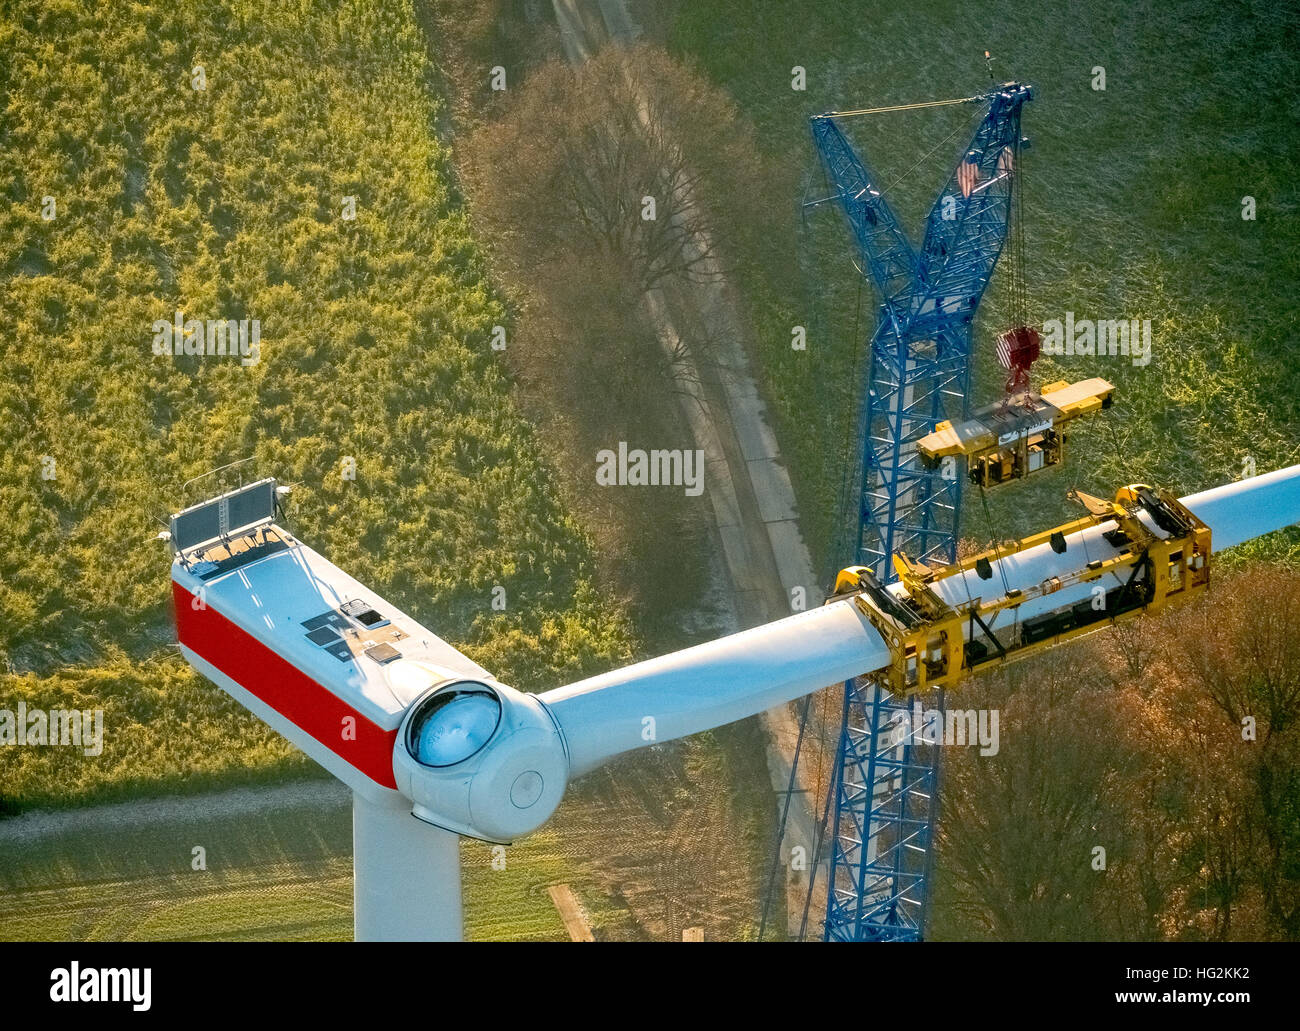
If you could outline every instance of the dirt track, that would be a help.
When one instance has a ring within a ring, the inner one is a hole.
[[[213,818],[283,811],[287,809],[350,806],[352,792],[333,778],[326,780],[305,780],[277,786],[249,786],[196,795],[134,800],[68,810],[36,810],[0,822],[0,844],[35,842],[48,836],[85,831],[123,830],[176,820]]]
[[[790,615],[792,590],[802,587],[809,607],[823,601],[817,577],[798,525],[796,501],[744,345],[749,332],[724,273],[714,257],[711,242],[698,232],[690,244],[699,260],[697,281],[650,292],[645,303],[665,349],[675,356],[673,368],[684,416],[706,458],[708,493],[713,515],[712,535],[723,560],[737,630]],[[578,65],[609,39],[617,44],[632,44],[641,34],[622,0],[552,0],[567,59]],[[804,754],[781,850],[788,867],[791,847],[800,846],[812,857],[827,773],[823,742],[804,741],[817,755]],[[786,791],[799,723],[788,705],[762,714],[769,735],[768,764],[774,791]],[[708,325],[717,357],[710,362],[695,361],[678,325]],[[788,886],[789,918],[795,922],[801,914],[806,893],[806,875],[791,874]],[[685,198],[680,210],[690,210],[691,198]],[[825,863],[817,876],[825,877]]]

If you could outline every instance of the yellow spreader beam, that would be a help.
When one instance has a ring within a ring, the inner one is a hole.
[[[1063,461],[1066,437],[1063,427],[1073,420],[1110,407],[1114,386],[1104,379],[1094,378],[1072,384],[1061,381],[1047,385],[1038,393],[1027,391],[978,411],[973,418],[957,424],[942,422],[916,445],[923,465],[932,469],[949,464],[954,479],[959,462],[965,460],[971,482],[987,487],[1022,478]]]

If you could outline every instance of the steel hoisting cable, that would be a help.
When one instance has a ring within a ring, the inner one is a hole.
[[[991,94],[984,94],[970,97],[872,108],[841,111],[832,111],[816,117],[829,118],[842,118],[921,109],[975,103],[987,100]]]
[[[769,910],[777,871],[780,865],[781,843],[784,838],[789,813],[796,784],[797,771],[808,718],[812,695],[805,695],[802,700],[799,729],[787,785],[787,789],[773,850],[763,900],[758,938],[760,942],[764,940]]]
[[[879,196],[883,198],[887,193],[904,180],[914,171],[929,159],[934,153],[953,139],[959,132],[968,127],[983,115],[980,110],[976,110],[965,122],[959,124],[951,132],[932,147],[911,166],[889,184],[880,190]]]
[[[800,711],[799,728],[786,793],[777,830],[761,911],[759,941],[763,940],[780,860],[780,846],[785,837],[789,814],[797,781],[797,775],[810,715],[812,695],[804,696]],[[844,424],[845,428],[840,449],[842,475],[835,505],[831,547],[824,565],[824,583],[833,576],[836,556],[844,553],[847,534],[846,509],[856,478],[853,472],[856,463],[846,460],[851,457],[849,450],[857,438],[856,423],[848,419]],[[851,347],[859,341],[859,326],[861,314],[864,276],[858,278]],[[865,347],[857,345],[852,384],[860,384]],[[816,857],[820,856],[826,821],[825,812],[816,831],[817,841],[812,844]],[[800,933],[802,939],[818,861],[815,857]],[[813,797],[821,797],[821,768],[819,763],[817,788]],[[817,291],[821,302],[820,309],[825,307],[825,292]],[[822,752],[826,752],[824,732],[819,740]],[[826,188],[829,192],[829,180],[823,164]],[[823,319],[830,340],[829,319]]]
[[[809,873],[809,882],[804,902],[804,908],[800,923],[799,940],[803,941],[806,930],[808,911],[815,888],[817,868],[823,851],[830,800],[836,789],[837,777],[831,777],[825,792],[826,803],[821,820],[814,829],[813,856],[813,866]],[[822,762],[818,763],[816,783],[815,789],[811,797],[823,797],[823,767],[826,751],[824,733],[826,723],[824,707],[819,720],[823,732],[820,737],[820,743],[822,747]],[[836,755],[838,759],[838,739]]]
[[[1010,587],[1005,570],[1002,566],[1001,543],[1000,539],[995,539],[993,546],[998,565],[999,572],[1004,586],[1004,596],[1010,592]],[[994,524],[988,504],[984,485],[979,483],[980,493],[987,528],[997,534],[998,529]]]
[[[848,522],[846,518],[850,495],[860,494],[859,476],[863,471],[854,451],[866,446],[870,436],[870,426],[865,426],[861,438],[858,432],[859,420],[846,420],[841,449],[841,480],[836,503],[833,542],[823,567],[826,571],[822,582],[831,582],[839,556],[847,552]],[[798,941],[805,940],[810,909],[825,845],[830,811],[838,780],[837,776],[832,776],[826,786],[822,814],[814,830],[813,854],[798,934]],[[864,282],[864,277],[858,277],[854,319],[851,341],[859,341]],[[853,384],[862,384],[864,367],[870,347],[857,344]],[[827,751],[825,736],[826,719],[823,712],[820,724],[819,742],[824,762]],[[819,761],[816,789],[811,797],[822,797],[822,765]],[[804,706],[799,734],[801,740],[810,711],[810,706]],[[865,385],[862,406],[868,404],[869,385]],[[784,834],[784,819],[780,833]],[[860,496],[856,507],[861,508]],[[838,762],[838,741],[836,750]]]
[[[1087,537],[1086,528],[1080,530],[1078,536],[1084,552],[1085,565],[1090,565],[1092,561],[1089,550]],[[1074,491],[1075,496],[1077,499],[1078,491],[1077,482]]]
[[[822,859],[833,796],[836,794],[839,777],[834,776],[827,787],[822,815],[817,830],[817,837],[812,864],[809,873],[809,882],[805,897],[798,937],[799,942],[805,940],[812,898],[815,891],[816,875]],[[828,908],[829,906],[829,893],[835,889],[832,882],[828,887]],[[828,870],[828,877],[833,876],[833,871]]]
[[[1008,211],[1014,220],[1013,230],[1014,284],[1015,295],[1014,300],[1016,325],[1027,326],[1028,312],[1027,276],[1025,261],[1024,202],[1024,175],[1022,159],[1021,134],[1018,127],[1012,153],[1013,171],[1011,204]]]
[[[859,456],[854,454],[855,445],[866,445],[866,439],[859,440],[858,421],[844,420],[845,427],[839,451],[842,472],[836,500],[832,545],[823,564],[822,582],[833,585],[836,568],[841,556],[847,553],[848,522],[846,518],[850,497],[859,488],[858,479],[861,468]],[[864,279],[858,278],[852,340],[858,341],[859,334]],[[853,371],[855,389],[862,381],[864,356],[870,348],[858,345]],[[865,385],[859,411],[868,404],[870,386]],[[866,426],[865,437],[869,438],[870,428]],[[852,560],[856,561],[856,545]]]
[[[1122,468],[1125,464],[1124,459],[1124,453],[1117,435],[1114,424],[1112,420],[1106,420],[1111,436],[1116,453],[1117,460]]]
[[[1010,593],[1010,586],[1002,563],[1001,540],[995,537],[993,548],[1004,588],[1004,597]],[[987,500],[984,486],[981,482],[979,486],[985,517],[987,530],[997,533],[999,529],[993,522]],[[1012,626],[1013,630],[1020,625],[1020,607],[1016,605],[1013,609]]]
[[[854,457],[849,449],[859,440],[855,421],[846,421],[841,448],[842,472],[836,505],[832,546],[823,567],[826,571],[822,582],[828,582],[833,574],[838,555],[844,554],[847,549],[848,524],[845,518],[850,496],[857,486],[857,476],[854,471],[859,463],[847,460]],[[836,779],[832,777],[827,787],[822,816],[814,830],[813,858],[798,937],[801,942],[805,936],[809,910],[824,847],[831,797]],[[801,711],[799,731],[786,799],[779,828],[774,864],[779,860],[779,842],[784,838],[802,746],[811,710],[811,695],[805,697]],[[854,321],[851,341],[858,342],[864,281],[860,276],[857,286]],[[859,345],[856,349],[857,358],[854,364],[854,384],[861,383],[866,347]],[[772,886],[770,877],[760,927],[760,941],[765,927]],[[819,762],[817,773],[817,785],[812,797],[822,797],[822,770]],[[824,731],[819,737],[823,760],[827,751],[824,730],[826,723],[824,718],[819,722]]]

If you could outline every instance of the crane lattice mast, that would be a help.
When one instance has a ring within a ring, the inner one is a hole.
[[[960,103],[985,104],[984,116],[928,215],[921,250],[915,249],[883,194],[882,182],[853,147],[840,126],[842,119],[871,111],[833,112],[811,118],[811,131],[835,200],[846,219],[866,274],[881,295],[859,432],[862,454],[854,564],[869,568],[882,583],[894,579],[893,554],[942,565],[955,561],[963,480],[953,463],[932,470],[918,460],[917,442],[946,420],[959,421],[969,414],[973,318],[1007,239],[1021,148],[1020,114],[1032,90],[1012,81],[978,97],[877,111]],[[894,733],[896,726],[918,730],[913,721],[897,719],[911,701],[889,694],[874,677],[847,681],[833,788],[833,831],[824,937],[828,940],[917,940],[923,935],[937,793],[936,751]]]

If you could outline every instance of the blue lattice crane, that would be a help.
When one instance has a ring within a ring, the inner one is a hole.
[[[969,414],[973,320],[1007,238],[1022,143],[1019,117],[1032,89],[1013,81],[977,97],[868,111],[828,113],[811,118],[812,135],[832,192],[824,201],[838,203],[856,243],[862,267],[882,299],[870,348],[869,372],[859,433],[862,449],[857,538],[852,559],[884,582],[894,579],[893,554],[943,565],[955,561],[963,477],[950,465],[930,469],[917,458],[917,442],[945,421],[958,422]],[[919,746],[895,727],[917,729],[915,722],[896,718],[912,701],[891,696],[869,677],[847,682],[833,791],[833,830],[824,936],[826,940],[919,940],[924,929],[937,791],[936,749]],[[845,137],[840,122],[854,115],[960,103],[984,105],[984,115],[929,214],[920,250],[914,247],[885,198],[881,181]],[[1018,274],[1011,289],[1016,319],[1024,320],[1023,284]]]

